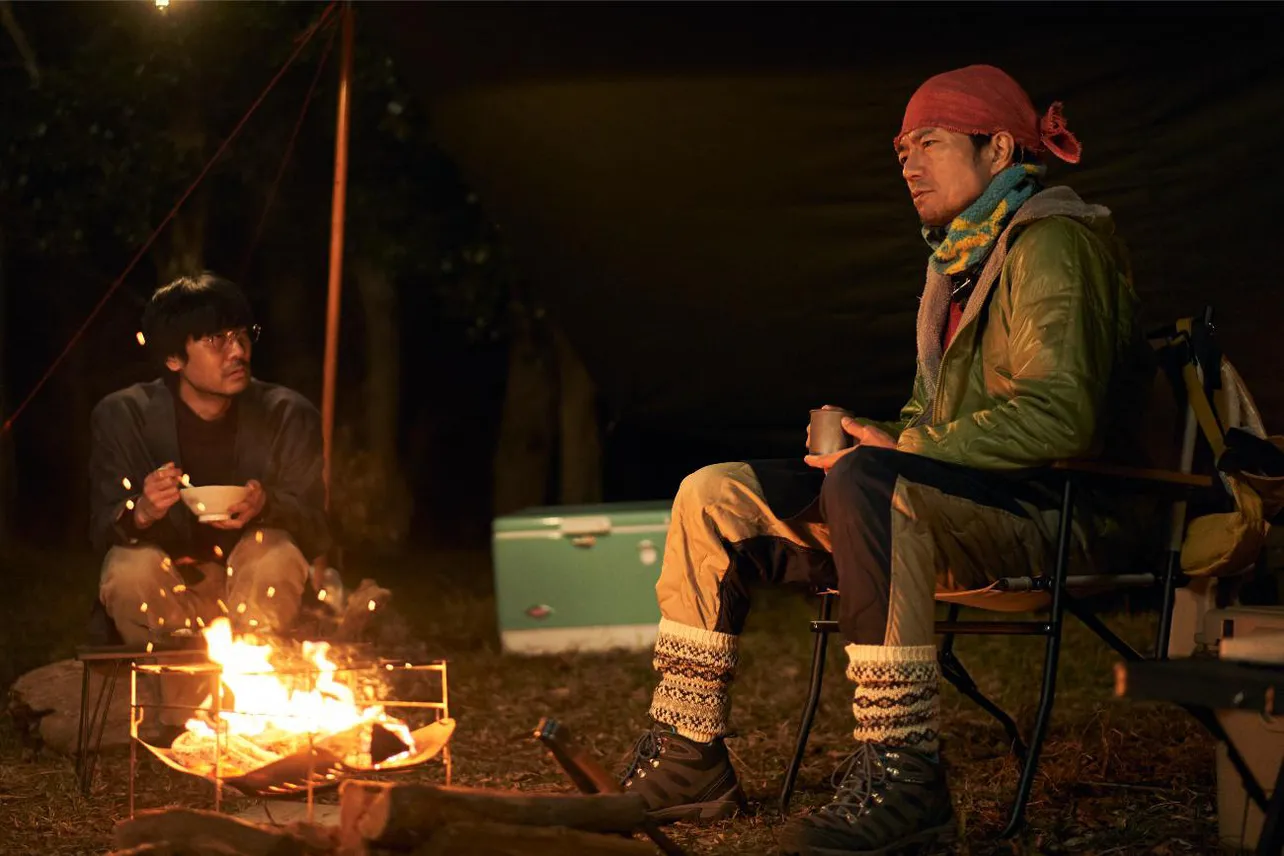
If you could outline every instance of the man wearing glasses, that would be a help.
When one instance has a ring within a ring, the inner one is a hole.
[[[260,331],[244,293],[232,282],[208,273],[179,279],[156,290],[144,312],[140,337],[163,370],[161,379],[135,384],[106,396],[91,413],[91,541],[104,554],[99,597],[126,644],[143,645],[174,635],[194,634],[217,617],[226,616],[240,630],[263,632],[288,630],[299,610],[310,561],[331,546],[323,496],[321,420],[315,407],[298,392],[251,377],[251,354]],[[206,485],[245,485],[245,498],[229,507],[226,519],[201,522],[180,499],[180,489]]]

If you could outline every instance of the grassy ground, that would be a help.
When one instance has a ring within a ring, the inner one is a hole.
[[[1189,718],[1174,708],[1111,699],[1112,653],[1072,622],[1062,656],[1061,691],[1029,813],[1029,830],[1019,842],[996,841],[1018,773],[996,724],[950,688],[945,690],[945,750],[963,833],[959,854],[1031,853],[1166,854],[1217,852],[1212,744]],[[609,764],[624,756],[641,728],[654,679],[647,653],[516,658],[499,656],[487,554],[463,552],[424,555],[378,566],[354,561],[348,575],[372,577],[395,590],[397,604],[434,655],[450,659],[450,707],[459,724],[454,743],[456,783],[549,791],[569,788],[554,764],[528,736],[540,716],[555,716],[573,727],[583,741]],[[752,804],[750,815],[706,827],[677,826],[672,834],[693,853],[770,853],[780,825],[773,808],[806,688],[811,639],[806,627],[812,606],[800,597],[782,592],[762,592],[742,643],[743,665],[734,696],[733,724],[740,736],[727,741]],[[105,757],[92,795],[83,798],[76,792],[70,759],[26,751],[6,720],[0,726],[0,854],[95,854],[108,848],[112,824],[125,814],[129,764],[123,751]],[[6,687],[21,672],[71,653],[94,593],[94,565],[87,557],[12,551],[0,567],[12,593],[0,611],[0,679]],[[981,686],[1028,728],[1033,716],[1043,646],[1035,639],[967,638],[957,648]],[[840,646],[832,646],[827,683],[794,804],[795,814],[821,805],[828,796],[830,771],[850,749],[850,692],[843,679]],[[212,788],[203,782],[147,762],[138,775],[138,807],[211,806]],[[1149,619],[1122,616],[1112,622],[1128,637],[1142,641],[1150,629]],[[440,781],[442,767],[434,764],[414,776]]]

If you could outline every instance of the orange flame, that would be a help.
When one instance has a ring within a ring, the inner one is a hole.
[[[202,629],[211,662],[220,664],[224,703],[215,717],[212,698],[206,698],[201,715],[186,722],[188,733],[183,736],[190,749],[193,744],[214,744],[220,726],[226,735],[248,739],[260,748],[286,747],[309,735],[317,740],[377,723],[398,736],[412,753],[415,744],[406,724],[388,715],[382,705],[372,701],[359,701],[351,686],[337,678],[339,667],[331,660],[329,643],[304,641],[300,650],[307,665],[296,672],[280,672],[273,667],[274,648],[249,636],[235,637],[228,619],[218,617]],[[373,687],[366,687],[366,695],[373,695]],[[407,753],[383,760],[392,761]]]

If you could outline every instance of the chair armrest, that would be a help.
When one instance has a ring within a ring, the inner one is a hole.
[[[1204,489],[1213,487],[1213,479],[1208,475],[1190,474],[1169,470],[1133,467],[1093,460],[1079,460],[1058,460],[1050,466],[1055,471],[1078,473],[1111,479],[1141,482],[1154,487],[1189,489]]]

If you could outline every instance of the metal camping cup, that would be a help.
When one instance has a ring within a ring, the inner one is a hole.
[[[835,409],[812,409],[810,413],[810,421],[808,449],[811,454],[822,455],[839,451],[853,445],[854,438],[843,430],[842,420],[852,415],[845,410]]]

